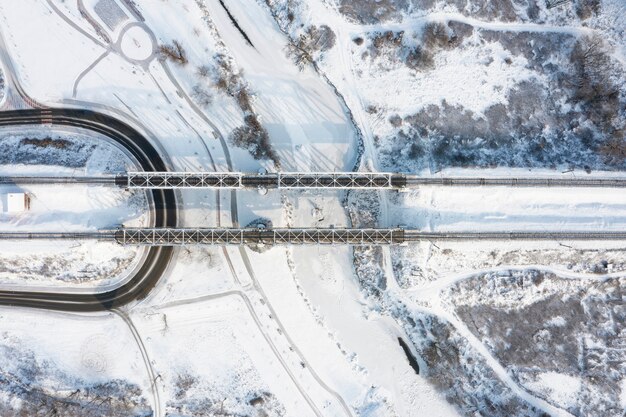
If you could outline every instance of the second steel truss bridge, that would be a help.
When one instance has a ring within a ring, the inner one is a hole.
[[[596,231],[592,232],[572,231],[468,232],[428,232],[399,228],[352,229],[346,228],[275,228],[269,229],[247,228],[121,228],[91,232],[73,232],[69,233],[57,232],[0,232],[0,240],[53,240],[57,239],[68,240],[81,240],[90,239],[114,241],[124,246],[161,246],[165,247],[180,246],[209,245],[223,246],[228,245],[240,246],[247,245],[347,245],[358,246],[381,245],[398,245],[423,241],[466,241],[489,240],[501,241],[522,240],[532,241],[539,240],[564,241],[597,241],[601,240],[618,241],[626,240],[626,231]]]

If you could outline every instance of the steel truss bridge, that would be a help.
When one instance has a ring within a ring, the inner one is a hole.
[[[22,232],[0,233],[0,240],[83,240],[90,239],[115,241],[121,245],[134,246],[153,246],[234,245],[238,246],[247,245],[350,245],[357,246],[380,245],[398,245],[414,242],[426,241],[509,240],[545,240],[560,241],[585,240],[589,241],[606,240],[620,241],[626,239],[626,231],[585,232],[579,231],[535,232],[427,232],[416,230],[397,228],[358,229],[336,228],[276,228],[268,229],[246,228],[120,228],[120,229],[85,232],[64,233],[60,232],[38,232],[30,233]]]
[[[292,172],[263,174],[230,172],[128,172],[120,175],[99,176],[53,177],[29,176],[8,176],[0,177],[0,184],[80,184],[113,185],[129,189],[172,189],[176,188],[235,189],[257,188],[290,189],[404,189],[422,186],[456,186],[460,187],[477,186],[544,187],[606,187],[621,188],[626,187],[626,178],[570,177],[486,177],[482,178],[466,177],[423,177],[394,173],[367,173],[355,172],[309,173]]]

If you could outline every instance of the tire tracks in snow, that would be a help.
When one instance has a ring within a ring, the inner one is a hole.
[[[156,375],[148,355],[147,350],[139,333],[138,330],[127,313],[119,309],[112,309],[111,312],[121,318],[130,330],[139,349],[148,375],[153,396],[154,408],[154,417],[162,417],[162,412],[160,395],[157,382],[157,378],[160,378],[160,375]]]

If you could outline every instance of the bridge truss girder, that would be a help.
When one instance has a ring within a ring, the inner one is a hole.
[[[369,189],[392,188],[394,187],[392,180],[394,174],[388,173],[372,173],[350,172],[340,172],[336,173],[277,173],[277,188],[335,188],[340,189],[344,188],[357,189]]]
[[[303,245],[379,245],[400,244],[404,242],[404,231],[399,229],[263,229],[247,228],[243,229],[203,228],[169,228],[165,229],[151,228],[124,228],[117,231],[115,235],[117,242],[123,245],[158,246],[216,245],[241,245],[245,244],[286,245],[292,244]]]
[[[127,172],[127,188],[147,188],[145,189],[164,188],[243,188],[242,179],[244,174],[229,172]]]
[[[255,188],[259,187],[288,189],[295,188],[303,188],[358,189],[386,189],[397,188],[398,184],[394,183],[394,179],[405,178],[401,175],[388,173],[368,173],[348,172],[326,173],[281,173],[259,174],[224,172],[128,172],[123,183],[128,188],[231,188]]]

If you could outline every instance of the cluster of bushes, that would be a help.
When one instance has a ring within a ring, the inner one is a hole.
[[[42,138],[27,138],[11,136],[0,139],[0,164],[30,164],[53,165],[61,165],[73,168],[84,167],[87,162],[96,148],[95,144],[89,142],[77,141],[73,141],[61,138],[44,137]]]
[[[409,67],[416,70],[430,68],[434,65],[434,57],[437,52],[441,50],[448,50],[453,49],[459,46],[464,38],[473,34],[473,26],[459,22],[451,21],[446,24],[439,22],[431,22],[425,25],[422,32],[421,43],[408,52],[404,63]]]
[[[62,139],[53,139],[50,137],[46,137],[41,139],[29,138],[24,138],[20,140],[20,145],[30,145],[36,147],[43,148],[52,147],[58,149],[65,149],[74,144],[68,140]]]
[[[570,56],[571,70],[565,77],[564,84],[572,89],[571,101],[580,107],[585,117],[600,131],[606,136],[606,140],[597,150],[606,157],[607,161],[612,164],[620,164],[626,161],[626,148],[625,127],[620,119],[620,112],[623,116],[623,105],[620,101],[620,90],[611,76],[613,68],[608,48],[602,38],[598,35],[580,38],[574,46]]]
[[[218,53],[213,56],[214,66],[202,65],[196,68],[196,75],[200,81],[192,88],[191,97],[202,106],[207,107],[212,104],[213,98],[209,90],[208,84],[209,80],[217,90],[233,98],[244,114],[244,124],[233,131],[230,136],[230,142],[234,145],[248,150],[255,159],[270,159],[277,165],[279,160],[270,142],[269,134],[260,122],[253,109],[251,95],[244,79],[242,71],[236,69],[231,58],[224,54]]]
[[[205,65],[201,65],[196,68],[196,72],[199,82],[194,85],[191,94],[192,98],[199,104],[204,107],[209,107],[213,101],[213,97],[210,92],[208,83],[211,82],[216,89],[236,99],[241,95],[247,93],[242,93],[246,88],[240,72],[235,71],[229,58],[225,55],[221,53],[216,53],[213,58],[214,66]],[[250,111],[249,106],[247,106],[243,111]]]
[[[583,37],[576,42],[570,56],[572,69],[566,82],[573,90],[572,100],[576,103],[582,105],[589,114],[590,118],[595,122],[607,121],[616,116],[619,103],[619,90],[611,78],[612,67],[607,48],[602,38],[598,34],[590,37]]]
[[[431,22],[425,25],[420,33],[406,33],[402,31],[386,31],[377,33],[371,36],[367,51],[363,56],[372,58],[387,57],[389,61],[394,62],[400,61],[413,70],[422,70],[432,68],[434,64],[434,57],[439,50],[448,50],[458,47],[464,38],[473,33],[473,26],[464,23],[452,21],[446,24],[439,22]],[[353,40],[358,45],[363,44],[363,39],[359,37]]]
[[[620,70],[611,62],[610,50],[598,36],[575,38],[519,34],[501,38],[493,38],[494,33],[487,31],[481,34],[491,41],[499,42],[514,55],[526,57],[530,66],[548,82],[530,79],[521,82],[507,93],[507,102],[493,105],[477,115],[459,105],[451,106],[444,101],[440,106],[430,105],[411,116],[403,118],[392,114],[387,120],[396,130],[393,141],[386,142],[380,153],[391,164],[401,169],[422,169],[426,164],[435,170],[450,166],[482,167],[505,166],[598,169],[609,169],[626,164],[626,146],[624,118],[625,103],[619,101],[621,92],[616,80],[620,78]],[[448,27],[458,34],[457,38],[438,23],[424,30],[422,46],[430,48],[449,48],[460,42],[458,38],[472,32],[451,22]],[[558,48],[550,47],[553,40],[562,40]],[[383,39],[387,42],[398,38],[387,35]],[[560,58],[566,65],[552,64]]]
[[[221,417],[240,417],[245,416],[282,417],[286,414],[284,407],[273,394],[262,390],[246,389],[245,383],[241,383],[238,376],[233,378],[233,383],[239,383],[235,389],[224,388],[220,386],[207,388],[197,376],[188,374],[178,375],[174,383],[174,399],[167,402],[168,416]]]
[[[213,80],[217,89],[234,98],[237,104],[244,114],[244,125],[237,128],[230,134],[230,142],[234,145],[248,150],[255,159],[268,159],[279,165],[279,159],[271,144],[268,131],[263,127],[253,109],[249,90],[243,78],[241,70],[236,71],[230,58],[223,54],[218,54],[213,58],[216,65],[216,69],[213,73]]]
[[[34,352],[15,347],[3,345],[0,349],[2,360],[10,364],[0,369],[0,415],[7,416],[124,417],[145,417],[152,416],[153,412],[138,386],[123,380],[116,379],[95,383],[87,383],[83,380],[74,378],[53,367],[49,362],[36,360]]]

